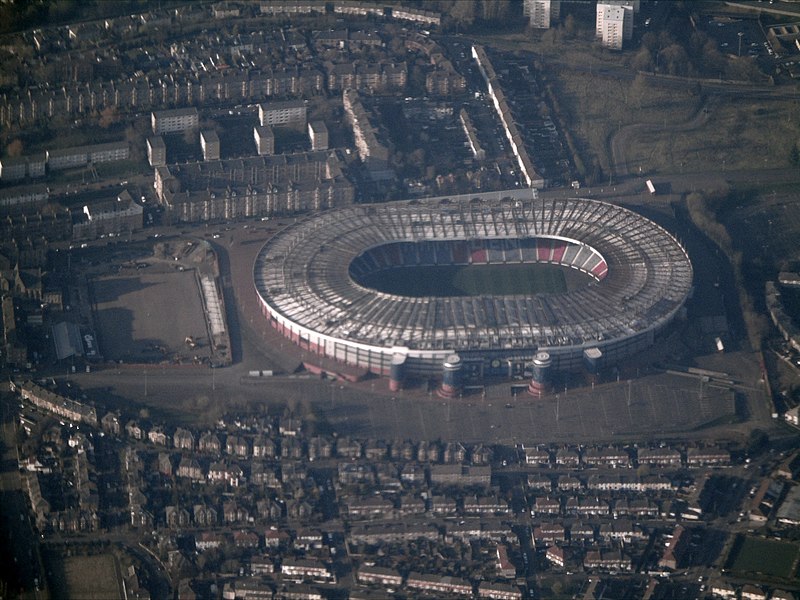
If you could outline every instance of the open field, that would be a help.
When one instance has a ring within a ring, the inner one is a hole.
[[[686,108],[673,112],[666,106],[663,121],[632,129],[625,137],[625,158],[629,171],[647,174],[698,172],[722,170],[755,169],[789,165],[790,149],[800,133],[800,109],[797,102],[780,99],[760,98],[756,99],[740,98],[734,103],[728,98],[715,97],[709,100],[694,114],[686,112]],[[623,127],[623,135],[628,126]]]
[[[582,277],[578,271],[553,265],[537,264],[510,264],[500,265],[438,266],[407,268],[400,268],[376,272],[363,279],[365,285],[388,293],[414,297],[437,296],[476,296],[484,294],[501,295],[556,293],[563,293],[580,285],[581,281],[585,284],[592,280],[587,277]]]
[[[194,270],[178,271],[154,265],[145,269],[130,269],[115,276],[102,276],[93,280],[92,287],[102,352],[107,359],[129,362],[141,362],[165,359],[166,355],[187,350],[184,341],[187,335],[199,340],[206,340],[202,347],[192,350],[193,355],[206,356],[209,352],[203,307]]]
[[[792,579],[797,568],[797,562],[800,557],[800,548],[796,543],[745,537],[736,543],[732,552],[735,553],[730,564],[731,570],[741,574],[760,574],[770,577],[777,577],[785,579]]]
[[[800,134],[800,104],[790,91],[754,85],[729,86],[710,80],[688,80],[639,74],[632,68],[620,68],[619,55],[581,44],[571,44],[568,40],[552,41],[548,36],[514,33],[487,40],[492,46],[513,51],[526,50],[541,58],[540,64],[565,125],[572,133],[589,177],[595,171],[594,162],[600,166],[607,182],[610,175],[714,172],[789,166],[789,151]],[[614,156],[613,146],[622,149],[623,156]],[[615,162],[627,163],[622,174]]]
[[[47,554],[48,569],[51,573],[50,588],[53,594],[53,598],[79,598],[83,600],[111,600],[116,598],[120,599],[124,597],[121,587],[121,577],[117,558],[111,554],[104,554],[89,556],[64,556],[57,552],[51,550]]]

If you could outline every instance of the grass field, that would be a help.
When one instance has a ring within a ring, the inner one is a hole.
[[[800,548],[797,544],[774,540],[765,540],[750,537],[746,537],[733,548],[735,554],[731,563],[731,570],[738,573],[758,573],[768,576],[789,579],[793,577],[797,561],[800,554]]]
[[[631,172],[651,174],[682,173],[789,166],[789,152],[800,131],[800,105],[796,100],[760,94],[711,93],[699,95],[688,80],[681,86],[636,76],[633,68],[621,79],[616,72],[603,70],[619,68],[621,60],[631,60],[635,53],[624,53],[622,59],[613,53],[602,52],[595,46],[563,40],[554,43],[546,41],[546,36],[523,33],[513,33],[481,39],[488,45],[511,51],[530,51],[539,57],[558,99],[560,110],[574,137],[588,172],[592,171],[592,162],[597,159],[607,178],[613,163],[609,141],[621,132],[630,131],[624,142],[626,161]],[[567,68],[561,65],[580,65]]]
[[[483,295],[523,295],[564,293],[587,282],[589,278],[574,270],[546,264],[511,264],[499,265],[437,266],[392,269],[374,273],[363,279],[363,284],[383,292],[412,297],[478,296]]]
[[[53,593],[53,598],[79,598],[83,600],[109,600],[123,597],[117,560],[112,554],[105,554],[89,556],[73,556],[65,557],[53,551],[48,557],[49,566],[51,573],[50,587]]]

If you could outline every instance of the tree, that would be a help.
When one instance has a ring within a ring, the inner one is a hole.
[[[769,437],[767,433],[760,429],[755,429],[751,431],[746,448],[748,453],[752,456],[754,456],[765,450],[769,443]]]
[[[103,109],[100,113],[99,123],[100,127],[106,129],[113,124],[117,122],[118,118],[116,107],[110,105]]]
[[[688,72],[689,59],[687,54],[683,47],[678,44],[673,44],[663,49],[660,54],[663,61],[665,61],[667,72],[671,75],[684,75]]]
[[[640,73],[636,75],[633,83],[630,87],[630,95],[632,100],[638,108],[642,108],[644,104],[644,100],[648,91],[648,85],[647,78]]]
[[[703,46],[699,62],[704,72],[709,75],[715,76],[724,72],[726,65],[726,59],[719,50],[715,42],[709,41]]]
[[[450,12],[450,17],[454,22],[457,29],[468,28],[473,24],[476,14],[476,6],[474,0],[458,0],[453,6]]]
[[[651,52],[647,47],[643,46],[636,54],[632,60],[631,66],[638,71],[651,71],[653,66],[653,61]]]
[[[6,153],[8,157],[18,157],[22,155],[23,151],[23,144],[21,140],[17,138],[9,143],[6,148]]]
[[[509,0],[481,0],[482,16],[483,20],[488,21],[503,21],[509,13]]]
[[[643,47],[647,49],[651,52],[655,52],[660,49],[659,42],[657,35],[652,32],[646,32],[641,39],[641,43]]]
[[[565,18],[563,27],[566,35],[571,38],[575,35],[576,31],[576,26],[574,17],[572,14],[568,14]]]

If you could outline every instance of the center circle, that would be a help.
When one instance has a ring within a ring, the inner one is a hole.
[[[514,238],[466,241],[466,240],[401,242],[386,244],[367,249],[349,264],[349,275],[358,285],[387,294],[409,297],[522,296],[570,293],[604,277],[607,268],[599,253],[585,244],[559,239],[542,237],[520,239]]]

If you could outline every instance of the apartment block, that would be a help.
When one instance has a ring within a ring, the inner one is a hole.
[[[201,132],[200,137],[201,146],[204,160],[207,161],[220,160],[220,143],[218,135],[214,130],[205,130]]]
[[[158,134],[178,132],[197,128],[199,125],[199,115],[196,108],[184,108],[180,109],[153,111],[151,114],[151,126],[154,134]]]
[[[327,150],[329,146],[328,135],[328,130],[324,122],[319,120],[309,122],[308,127],[308,132],[311,143],[311,151],[322,150]]]
[[[539,29],[549,29],[553,24],[557,23],[560,17],[560,0],[524,0],[523,9],[524,16],[528,16],[530,26]]]
[[[166,146],[162,136],[152,136],[147,139],[147,151],[148,161],[151,167],[161,167],[166,166]]]
[[[596,37],[600,39],[603,46],[612,49],[621,49],[625,41],[632,39],[635,9],[634,2],[630,0],[602,0],[597,4],[596,13]]]
[[[254,126],[254,137],[256,144],[258,156],[264,156],[273,155],[275,152],[275,140],[272,128],[268,126],[260,126]]]
[[[291,100],[293,101],[270,102],[259,105],[259,118],[261,126],[288,126],[305,127],[306,123],[307,115],[305,103],[301,100]]]

